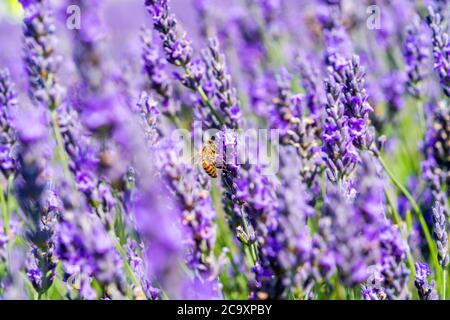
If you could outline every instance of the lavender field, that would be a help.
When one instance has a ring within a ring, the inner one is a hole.
[[[0,300],[168,300],[232,300],[444,300],[450,296],[449,254],[448,250],[450,178],[450,0],[11,0],[1,0],[0,13]]]

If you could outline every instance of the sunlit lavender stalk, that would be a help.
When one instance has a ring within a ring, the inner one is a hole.
[[[359,150],[368,149],[372,146],[373,138],[373,134],[369,118],[370,114],[374,111],[368,100],[369,97],[366,91],[365,84],[365,70],[360,64],[360,60],[358,56],[353,56],[349,61],[348,59],[343,69],[334,69],[332,74],[338,84],[342,85],[342,101],[344,105],[344,115],[346,116],[350,134],[354,140],[353,143]]]
[[[341,86],[331,77],[325,81],[325,88],[327,95],[327,102],[325,109],[327,116],[324,121],[324,126],[322,136],[324,144],[322,148],[324,161],[327,166],[327,177],[332,181],[337,182],[352,173],[358,160],[358,153],[353,143],[353,139],[344,114],[345,110],[341,100]]]
[[[59,85],[57,80],[59,67],[62,58],[56,54],[57,40],[55,36],[55,28],[53,14],[48,0],[27,1],[23,0],[21,2],[24,7],[25,14],[23,31],[24,37],[24,59],[29,80],[30,90],[30,95],[37,101],[42,103],[51,110],[55,110],[59,107],[65,90]]]
[[[411,24],[408,28],[403,48],[403,54],[406,64],[406,70],[408,78],[407,80],[406,87],[409,94],[418,99],[422,94],[422,83],[425,79],[427,75],[427,69],[426,71],[427,64],[430,54],[429,49],[426,42],[425,35],[421,29],[421,21],[419,16],[415,16]]]
[[[16,160],[13,154],[13,149],[16,139],[15,129],[12,120],[12,113],[16,112],[17,104],[17,96],[8,71],[9,70],[5,69],[0,71],[0,165],[2,173],[6,179],[16,171]]]
[[[305,91],[305,97],[307,110],[309,111],[310,116],[314,118],[317,123],[322,123],[324,114],[324,107],[326,98],[323,89],[323,85],[319,84],[320,78],[320,74],[319,70],[316,70],[318,64],[310,63],[313,57],[307,56],[303,57],[299,56],[298,60],[299,67],[299,71],[301,78],[301,83]]]
[[[104,48],[102,42],[104,35],[104,28],[100,13],[102,8],[100,0],[68,0],[68,5],[78,5],[82,14],[82,22],[83,26],[79,29],[73,30],[74,42],[73,56],[76,63],[77,70],[81,79],[80,89],[84,92],[95,92],[101,89],[105,74]]]
[[[26,219],[26,236],[32,246],[27,275],[39,294],[46,292],[52,284],[56,271],[56,262],[54,236],[57,210],[56,210],[54,198],[51,191],[48,187],[48,182],[45,177],[49,159],[48,132],[46,126],[46,118],[39,109],[28,113],[27,119],[18,119],[17,128],[20,145],[18,160],[20,167],[15,185],[15,190],[19,204]]]
[[[313,115],[307,115],[304,106],[304,98],[300,95],[294,95],[291,91],[290,77],[286,74],[280,74],[277,80],[278,96],[272,100],[273,106],[269,118],[271,127],[278,129],[281,135],[281,143],[284,145],[290,145],[294,147],[301,161],[300,176],[303,181],[306,185],[311,186],[315,181],[317,175],[321,169],[321,162],[319,142],[317,138],[319,128],[317,123],[318,119]]]
[[[432,210],[433,210],[432,219],[433,217],[433,232],[438,251],[438,258],[439,262],[444,270],[447,266],[449,262],[448,245],[448,237],[447,228],[446,217],[444,209],[438,201],[436,201],[434,206]]]
[[[232,86],[231,77],[227,72],[227,67],[225,61],[225,56],[220,52],[219,43],[217,38],[210,38],[208,45],[208,50],[204,52],[204,60],[207,67],[207,76],[215,88],[214,94],[218,102],[218,108],[224,115],[224,117],[227,127],[234,129],[238,128],[241,115],[240,105],[237,96],[236,89]]]
[[[144,29],[141,35],[142,47],[143,45],[142,59],[144,63],[144,71],[149,81],[150,88],[156,92],[161,99],[162,109],[161,111],[171,117],[175,116],[175,111],[173,101],[171,101],[172,87],[165,71],[166,60],[160,55],[160,50],[154,42],[152,30]]]
[[[347,286],[354,286],[366,280],[369,275],[368,267],[379,261],[382,253],[380,235],[385,225],[383,184],[376,174],[374,160],[369,153],[365,152],[361,156],[362,166],[358,169],[357,176],[362,177],[355,182],[356,195],[352,198],[345,194],[334,185],[329,184],[329,193],[325,199],[324,220],[320,222],[321,228],[319,229],[323,238],[327,240],[328,249],[334,257],[338,271],[338,275]],[[355,222],[349,225],[348,221]]]
[[[215,265],[215,260],[213,251],[216,237],[216,229],[215,222],[217,214],[212,205],[209,194],[208,179],[204,173],[196,172],[194,168],[187,164],[180,163],[180,159],[177,159],[176,154],[177,146],[169,143],[161,152],[163,153],[161,164],[164,179],[175,195],[175,199],[181,209],[182,214],[179,219],[185,227],[187,234],[184,238],[189,249],[187,261],[189,267],[200,274],[205,280],[210,281],[210,277],[214,277]]]
[[[349,36],[342,22],[342,12],[339,4],[329,2],[324,14],[319,15],[318,19],[322,27],[325,46],[326,47],[324,61],[326,65],[331,66],[335,69],[340,69],[345,64],[345,60],[350,57],[353,45]]]
[[[422,300],[438,300],[438,296],[435,290],[434,291],[434,287],[435,281],[428,282],[428,276],[432,274],[432,273],[427,264],[418,261],[415,265],[416,272],[415,285],[418,291],[419,297]]]
[[[204,106],[208,108],[213,117],[214,126],[219,129],[225,122],[219,114],[220,111],[213,106],[206,93],[202,85],[201,81],[205,74],[199,67],[199,61],[192,61],[193,50],[190,41],[186,38],[186,34],[179,35],[177,28],[177,21],[174,15],[170,13],[169,0],[146,0],[145,3],[147,10],[151,16],[153,21],[153,27],[159,32],[166,58],[169,63],[182,68],[185,73],[176,75],[183,85],[192,90],[197,92]]]
[[[427,17],[427,22],[432,32],[432,37],[434,61],[434,68],[436,72],[439,77],[442,89],[447,96],[450,96],[450,61],[449,38],[448,34],[446,31],[446,24],[441,12],[437,12],[431,6],[428,9],[429,14]]]
[[[256,241],[258,250],[258,261],[252,270],[255,276],[255,282],[251,286],[251,299],[285,299],[299,287],[303,290],[304,279],[299,279],[298,270],[308,259],[308,230],[306,226],[306,217],[311,215],[312,208],[307,204],[306,194],[301,193],[298,201],[293,205],[291,195],[286,194],[282,195],[276,191],[279,185],[277,180],[273,177],[264,175],[262,166],[255,165],[241,174],[236,181],[238,188],[237,196],[239,201],[243,203],[243,208],[248,215],[250,223],[255,227],[255,239],[245,239],[249,241]],[[296,184],[301,190],[303,186]]]
[[[438,201],[442,210],[444,210],[446,216],[449,217],[447,198],[450,190],[444,191],[444,186],[449,185],[450,181],[450,111],[447,102],[441,102],[436,105],[428,122],[422,148],[425,159],[422,163],[422,171],[424,177],[431,189],[434,199]]]
[[[80,296],[87,300],[100,298],[94,288],[94,278],[101,286],[103,291],[100,293],[100,297],[109,299],[120,298],[124,295],[123,272],[122,262],[113,242],[101,221],[91,210],[85,200],[76,193],[70,192],[70,187],[62,178],[59,182],[60,186],[61,210],[60,225],[57,237],[57,253],[61,260],[64,272],[64,277],[69,288],[77,289]]]
[[[410,294],[407,287],[410,273],[406,265],[406,255],[407,245],[401,237],[400,231],[386,220],[386,226],[382,228],[380,233],[381,253],[380,267],[381,281],[382,286],[387,299],[394,300],[405,300],[410,298]]]

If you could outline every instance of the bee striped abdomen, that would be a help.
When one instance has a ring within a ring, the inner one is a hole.
[[[217,170],[215,166],[207,161],[203,160],[202,161],[202,166],[204,170],[209,176],[213,178],[217,178],[218,174],[217,175]]]

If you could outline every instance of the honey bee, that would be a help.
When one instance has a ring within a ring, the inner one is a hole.
[[[218,159],[218,146],[215,141],[215,137],[213,137],[201,148],[201,163],[204,170],[209,176],[213,178],[217,178],[218,174],[217,170],[224,169],[223,164],[219,163],[217,157]]]

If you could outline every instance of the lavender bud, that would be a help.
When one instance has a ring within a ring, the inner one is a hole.
[[[428,282],[428,276],[433,274],[426,263],[417,262],[415,265],[416,272],[415,285],[418,291],[419,297],[422,300],[438,300],[438,296],[434,288],[434,281]]]

